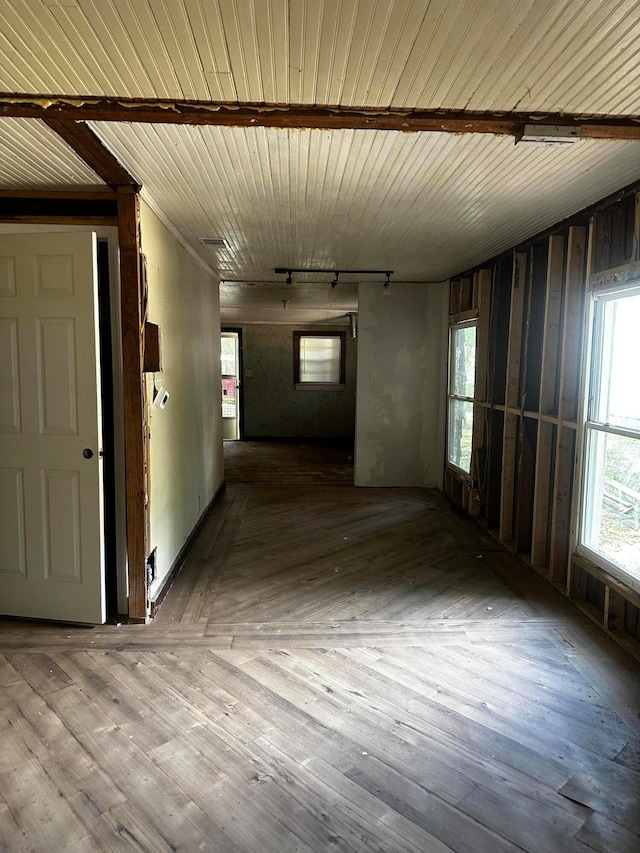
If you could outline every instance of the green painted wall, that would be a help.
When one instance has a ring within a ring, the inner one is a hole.
[[[243,354],[244,358],[244,421],[243,436],[249,438],[353,438],[355,429],[355,409],[357,340],[350,339],[347,326],[305,325],[256,325],[244,326]],[[293,331],[340,331],[347,330],[346,373],[346,389],[341,391],[295,390],[293,378]]]
[[[153,408],[153,375],[147,374],[150,440],[149,449],[150,479],[150,549],[157,547],[157,579],[151,591],[152,596],[161,585],[188,537],[223,480],[219,314],[217,289],[213,280],[175,238],[145,203],[141,204],[142,248],[147,256],[149,319],[161,327],[162,372],[155,375],[156,387],[162,385],[171,395],[164,410]]]

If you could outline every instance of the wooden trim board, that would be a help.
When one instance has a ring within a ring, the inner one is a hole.
[[[121,188],[118,192],[118,221],[120,250],[124,404],[125,453],[129,595],[129,617],[137,619],[147,619],[147,596],[146,565],[147,545],[145,532],[148,509],[146,483],[146,439],[143,370],[142,311],[140,271],[140,232],[138,195],[133,188]]]

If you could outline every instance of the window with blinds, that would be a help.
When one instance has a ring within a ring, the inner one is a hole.
[[[324,386],[338,388],[345,385],[345,354],[346,332],[325,333],[315,332],[294,332],[294,382],[295,386],[316,387]]]

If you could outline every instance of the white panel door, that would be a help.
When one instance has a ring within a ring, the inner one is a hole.
[[[97,282],[97,241],[95,233],[75,233],[0,235],[0,614],[97,624],[105,621],[101,412],[98,349]]]

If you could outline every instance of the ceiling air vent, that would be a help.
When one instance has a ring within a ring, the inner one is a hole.
[[[201,242],[208,247],[213,248],[222,248],[229,249],[229,244],[225,238],[213,237],[201,237]]]

